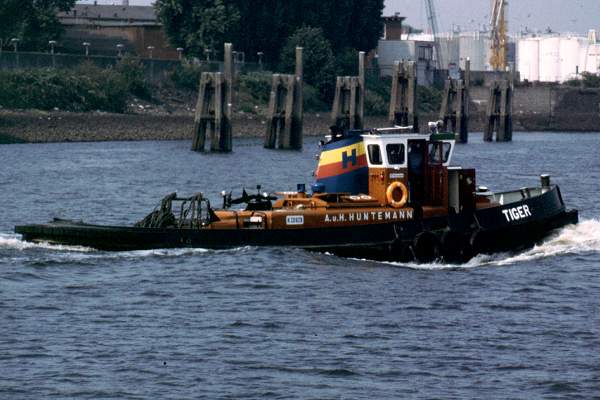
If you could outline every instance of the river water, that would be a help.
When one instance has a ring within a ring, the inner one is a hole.
[[[101,398],[129,399],[156,398],[258,399],[511,398],[591,398],[600,395],[600,210],[598,203],[600,134],[516,133],[512,143],[483,143],[480,135],[472,135],[471,144],[458,146],[453,163],[478,169],[478,182],[498,191],[539,184],[539,173],[549,173],[560,186],[567,205],[580,209],[581,224],[563,229],[536,248],[520,253],[478,257],[465,265],[377,263],[297,250],[248,247],[225,251],[197,249],[109,253],[83,248],[27,244],[12,232],[14,224],[44,222],[58,216],[101,223],[130,224],[142,218],[167,193],[191,194],[203,190],[219,205],[219,191],[263,184],[263,190],[294,190],[297,183],[311,183],[317,139],[308,139],[302,152],[268,151],[255,139],[235,141],[233,155],[190,153],[188,141],[0,145],[0,399]]]

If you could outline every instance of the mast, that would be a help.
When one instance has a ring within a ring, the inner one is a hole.
[[[425,0],[428,23],[434,37],[434,45],[436,56],[436,65],[438,69],[443,69],[444,65],[443,58],[441,51],[441,47],[439,35],[439,27],[436,14],[434,0]]]

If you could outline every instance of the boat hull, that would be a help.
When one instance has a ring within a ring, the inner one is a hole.
[[[403,261],[413,259],[423,262],[443,258],[450,262],[467,260],[475,254],[524,248],[532,245],[544,238],[555,229],[578,222],[577,211],[566,211],[559,189],[555,186],[539,196],[527,198],[502,206],[496,206],[442,217],[420,218],[406,221],[349,226],[290,229],[215,229],[209,228],[193,229],[128,227],[95,225],[63,220],[58,220],[45,224],[15,226],[15,231],[23,236],[23,240],[38,242],[43,241],[58,244],[83,246],[110,251],[124,251],[163,248],[197,248],[222,249],[246,246],[283,246],[330,252],[345,256]]]

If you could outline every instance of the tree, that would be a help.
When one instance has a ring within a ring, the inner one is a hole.
[[[240,21],[240,15],[237,7],[226,0],[157,0],[155,4],[158,16],[165,28],[167,36],[174,47],[183,47],[189,55],[203,56],[205,49],[215,50],[220,49],[223,43],[232,40],[232,33],[235,27]]]
[[[349,49],[368,51],[376,47],[383,28],[381,17],[384,4],[384,0],[299,0],[295,1],[273,0],[157,0],[156,5],[159,16],[173,45],[177,47],[183,47],[192,54],[200,55],[203,47],[220,47],[224,41],[231,41],[237,50],[244,51],[248,59],[256,56],[257,52],[263,52],[265,61],[273,63],[278,62],[285,40],[301,27],[310,26],[322,29],[322,33],[329,42],[335,53]]]
[[[335,83],[335,59],[329,42],[324,36],[322,28],[304,27],[297,30],[287,41],[281,55],[281,63],[280,68],[287,72],[293,73],[295,64],[295,51],[296,47],[303,47],[303,67],[304,81],[309,84],[315,86],[319,91],[323,100],[329,101],[332,97]]]
[[[57,40],[63,31],[62,27],[57,17],[57,12],[70,10],[75,5],[75,0],[2,0],[0,3],[0,47],[5,47],[9,45],[12,38],[16,38],[20,40],[18,47],[29,50],[40,50],[47,49],[49,40]]]
[[[336,55],[341,51],[348,49],[369,51],[376,47],[383,29],[382,15],[384,4],[383,0],[303,0],[293,1],[271,0],[252,1],[242,0],[232,0],[237,6],[241,13],[244,23],[239,25],[236,34],[235,44],[240,50],[245,51],[249,54],[254,54],[258,51],[264,52],[267,60],[272,61],[278,60],[283,44],[282,38],[286,38],[293,34],[299,27],[308,26],[321,28],[324,36],[330,43],[332,48]]]

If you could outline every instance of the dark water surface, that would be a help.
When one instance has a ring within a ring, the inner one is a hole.
[[[562,230],[544,244],[524,253],[479,257],[464,265],[401,265],[346,259],[294,249],[242,248],[228,251],[190,250],[163,250],[116,253],[24,243],[12,231],[14,224],[46,221],[57,216],[103,223],[130,224],[146,215],[163,195],[176,190],[182,195],[204,190],[218,206],[220,190],[260,184],[267,190],[291,190],[300,182],[310,183],[317,138],[309,140],[303,152],[266,151],[257,140],[237,140],[231,155],[202,155],[189,152],[189,141],[0,145],[0,399],[99,398],[133,399],[230,398],[282,399],[487,398],[600,398],[600,159],[600,134],[516,134],[513,143],[487,144],[476,134],[469,145],[458,147],[454,164],[478,168],[478,182],[498,191],[538,184],[540,173],[549,173],[560,186],[567,204],[580,209],[582,224]]]

